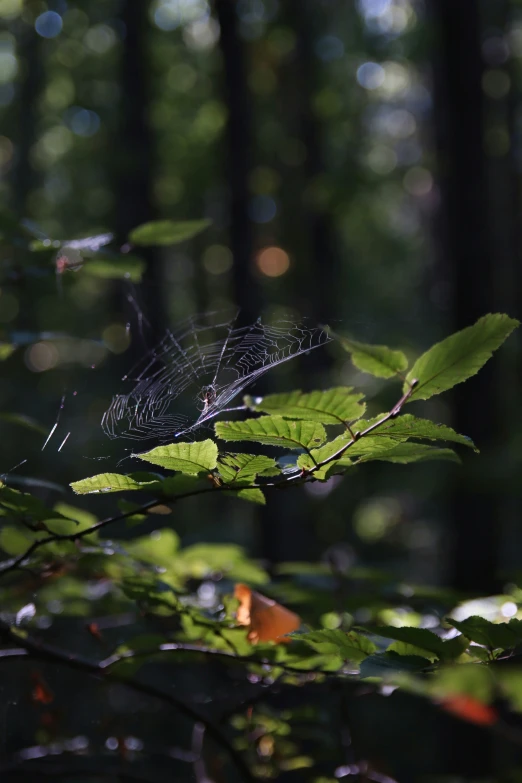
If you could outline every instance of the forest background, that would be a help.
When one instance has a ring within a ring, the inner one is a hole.
[[[0,150],[3,244],[1,249],[0,338],[6,347],[0,375],[0,470],[10,486],[33,492],[45,502],[72,502],[67,485],[113,466],[123,454],[121,442],[107,441],[99,423],[126,371],[174,324],[193,315],[239,307],[246,322],[305,318],[367,343],[385,343],[411,357],[491,311],[521,318],[522,248],[521,238],[522,6],[517,0],[459,3],[448,0],[188,0],[51,2],[0,0]],[[473,613],[499,619],[505,605],[518,607],[522,544],[520,481],[521,393],[520,337],[515,336],[475,379],[426,404],[424,414],[474,439],[482,454],[462,454],[462,465],[431,463],[407,466],[376,462],[359,469],[356,478],[318,482],[270,498],[264,507],[229,498],[194,498],[176,508],[174,527],[183,547],[199,544],[236,544],[238,563],[257,561],[274,580],[267,592],[318,627],[333,628],[344,611],[362,625],[378,615],[389,626],[433,613],[438,602],[456,605],[465,595],[477,599]],[[432,705],[401,695],[395,703],[374,694],[351,710],[360,749],[357,754],[400,781],[522,776],[519,753],[505,740],[434,710]],[[252,394],[353,385],[385,411],[395,403],[394,391],[356,368],[335,341],[269,373],[252,390]],[[0,672],[4,694],[2,746],[14,781],[34,774],[19,749],[63,738],[63,717],[35,701],[30,677],[45,677],[19,665],[18,689]],[[95,735],[107,756],[122,745],[125,713],[138,707],[116,690],[110,700],[113,717],[99,716],[102,704],[73,678],[52,688],[61,699],[75,698],[79,735]],[[150,220],[205,220],[209,227],[184,242],[131,248],[129,232]],[[49,639],[66,647],[85,630],[82,611],[64,611],[64,596],[47,601]],[[119,258],[96,272],[97,248],[48,245],[113,231]],[[318,743],[329,721],[341,734],[346,716],[330,714],[331,695],[317,688],[311,734]],[[207,571],[191,574],[190,589],[220,585],[210,546]],[[115,509],[111,497],[73,501],[101,518]],[[174,761],[158,753],[143,779],[164,779]],[[280,578],[289,563],[322,563],[323,570],[303,569],[290,584]],[[340,596],[325,582],[324,567],[347,576]],[[273,710],[298,709],[300,697],[283,693]],[[309,780],[301,770],[281,769],[273,762],[279,780]],[[182,759],[177,780],[205,779]],[[219,669],[210,673],[208,689],[222,699]],[[81,779],[114,779],[101,765]],[[160,731],[153,740],[161,748],[177,740]],[[133,733],[146,732],[143,716]],[[159,525],[146,521],[141,535]]]

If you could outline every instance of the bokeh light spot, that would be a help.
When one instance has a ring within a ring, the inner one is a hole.
[[[15,18],[22,12],[23,8],[23,0],[1,0],[0,5],[0,17],[4,19],[11,19]]]
[[[290,259],[288,254],[282,248],[275,246],[271,246],[265,248],[258,253],[256,259],[256,265],[261,273],[269,277],[280,277],[288,271],[290,264]]]
[[[356,509],[353,522],[355,531],[360,538],[368,542],[378,541],[387,535],[400,522],[401,510],[400,504],[394,498],[378,498],[364,502]]]
[[[485,94],[492,99],[501,99],[507,96],[510,90],[511,82],[509,75],[505,71],[498,69],[490,69],[483,74],[482,81],[482,87]]]
[[[0,289],[0,322],[7,323],[13,320],[17,315],[19,311],[19,303],[17,297],[13,294],[7,291]]]
[[[385,72],[382,66],[374,62],[364,62],[357,70],[357,81],[362,87],[368,90],[374,90],[380,87],[384,84],[385,76]]]
[[[44,372],[56,366],[59,360],[59,354],[56,346],[49,342],[38,342],[28,347],[24,357],[26,365],[31,372]]]
[[[217,245],[212,245],[206,249],[203,255],[203,265],[207,272],[214,275],[220,275],[226,273],[232,268],[233,262],[233,256],[231,251],[227,246],[215,244]]]
[[[337,36],[329,35],[325,35],[318,40],[315,46],[316,55],[324,62],[329,62],[343,57],[345,51],[343,42]]]
[[[105,345],[112,353],[119,354],[124,352],[128,347],[130,343],[130,338],[125,325],[116,323],[114,323],[105,328],[102,333],[102,339]]]
[[[14,54],[8,51],[0,51],[0,84],[8,84],[15,78],[18,71],[18,65],[17,60]]]
[[[269,167],[260,166],[253,169],[249,177],[249,185],[252,192],[259,195],[264,195],[274,193],[279,187],[281,179],[279,174],[276,170]]]
[[[277,206],[273,198],[265,195],[259,195],[252,198],[249,207],[249,213],[253,222],[262,224],[270,222],[275,216],[277,212]]]
[[[35,31],[42,37],[50,39],[58,36],[62,30],[63,24],[61,16],[57,13],[53,11],[47,11],[39,15],[35,21]]]
[[[518,609],[517,604],[512,601],[508,601],[501,605],[501,614],[505,617],[514,617],[517,613]]]
[[[369,168],[377,174],[384,175],[391,173],[397,167],[397,153],[391,148],[384,145],[376,145],[367,154],[366,162]]]
[[[405,188],[411,195],[419,197],[425,196],[432,190],[433,184],[433,178],[430,172],[426,169],[422,167],[413,167],[407,171],[404,177],[403,182]]]
[[[484,148],[487,155],[494,157],[500,157],[506,155],[509,151],[511,144],[510,135],[508,129],[504,126],[499,126],[495,127],[492,127],[487,130],[484,137]]]
[[[73,106],[64,113],[64,118],[71,131],[76,135],[83,137],[88,137],[92,136],[99,130],[100,124],[100,119],[97,113],[81,107]]]
[[[103,54],[109,51],[116,42],[116,35],[114,31],[110,26],[103,24],[99,24],[90,28],[86,33],[84,37],[84,42],[88,49],[97,54]]]

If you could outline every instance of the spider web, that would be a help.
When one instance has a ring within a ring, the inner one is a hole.
[[[207,319],[189,318],[173,331],[168,331],[159,344],[121,380],[133,386],[128,393],[115,395],[102,420],[103,431],[111,438],[121,437],[138,440],[153,438],[165,441],[180,437],[192,432],[221,413],[238,394],[272,368],[323,345],[331,339],[323,329],[285,320],[269,325],[263,324],[260,319],[251,326],[237,327],[237,317],[217,323],[208,323]],[[175,402],[192,389],[191,408],[196,411],[191,416],[180,412],[180,405]]]

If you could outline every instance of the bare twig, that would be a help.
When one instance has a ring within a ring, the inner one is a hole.
[[[245,781],[253,783],[254,778],[241,755],[237,752],[224,732],[207,717],[191,706],[167,691],[114,672],[108,672],[107,668],[84,657],[64,651],[56,647],[41,643],[29,636],[18,634],[6,621],[0,620],[0,637],[9,642],[14,642],[26,651],[30,657],[51,663],[58,664],[101,678],[107,681],[120,683],[135,691],[151,697],[160,699],[174,707],[188,719],[205,727],[208,737],[214,740],[228,755]]]

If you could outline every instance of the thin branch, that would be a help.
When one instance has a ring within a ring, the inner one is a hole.
[[[160,497],[146,503],[139,507],[102,520],[87,528],[71,534],[53,534],[33,542],[24,553],[13,559],[0,564],[0,576],[15,570],[20,566],[37,550],[46,544],[64,541],[74,542],[82,538],[97,532],[109,525],[143,512],[163,502],[174,503],[180,500],[213,492],[220,492],[240,491],[246,487],[235,487],[231,485],[223,485],[195,490],[178,495],[172,498]],[[249,488],[280,488],[297,483],[305,483],[312,478],[314,473],[328,464],[341,458],[349,448],[361,439],[385,424],[385,423],[399,415],[403,406],[411,396],[418,382],[414,379],[406,392],[389,412],[379,420],[361,432],[353,434],[352,438],[331,456],[319,462],[308,452],[315,463],[312,467],[299,474],[284,478],[278,481],[262,483],[253,483]]]
[[[96,523],[90,527],[70,534],[53,534],[45,538],[39,539],[33,542],[24,553],[13,559],[0,564],[0,576],[14,570],[24,563],[26,559],[32,555],[34,551],[47,544],[63,541],[69,541],[74,542],[82,538],[92,534],[113,523],[130,517],[145,511],[161,502],[160,500],[156,499],[143,504],[141,507],[124,512],[115,516],[109,517]]]
[[[17,643],[20,647],[26,650],[31,657],[51,663],[59,664],[106,680],[110,682],[117,682],[145,695],[160,699],[174,707],[187,718],[193,722],[203,724],[209,737],[215,741],[229,756],[245,781],[253,783],[254,778],[242,756],[237,752],[224,732],[208,718],[202,714],[196,709],[165,690],[113,672],[107,672],[107,668],[84,657],[64,651],[58,648],[38,642],[29,636],[19,635],[6,621],[0,620],[0,636],[9,641]]]
[[[362,438],[368,435],[385,424],[390,420],[398,416],[403,406],[411,396],[418,382],[417,380],[413,380],[409,385],[407,392],[403,395],[393,408],[378,421],[359,433],[355,433],[351,440],[342,446],[337,452],[306,470],[304,476],[309,477],[318,470],[328,464],[341,458],[347,450]],[[265,484],[264,487],[271,487],[280,486],[282,483],[287,484],[295,482],[303,479],[303,474],[290,477],[283,482],[274,482],[269,484]]]
[[[312,671],[289,665],[282,662],[274,662],[267,659],[257,658],[247,655],[240,655],[224,650],[177,642],[167,642],[151,648],[142,650],[125,650],[120,653],[116,653],[99,662],[100,670],[106,670],[123,660],[155,655],[160,653],[175,652],[186,652],[222,658],[232,661],[263,666],[268,666],[274,669],[281,669],[286,673],[304,675],[317,674],[337,677],[340,672],[335,672],[316,669]]]

